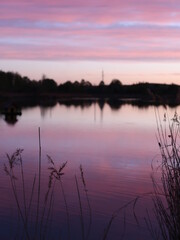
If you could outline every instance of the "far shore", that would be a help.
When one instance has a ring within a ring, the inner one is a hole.
[[[128,94],[92,94],[82,93],[78,94],[74,93],[75,94],[67,93],[43,93],[39,94],[25,93],[0,93],[0,110],[7,103],[16,104],[21,107],[26,106],[33,106],[37,105],[42,106],[53,106],[57,103],[68,105],[82,105],[91,104],[97,102],[106,103],[106,102],[113,106],[114,105],[131,104],[139,106],[145,106],[152,105],[156,106],[163,105],[176,106],[180,104],[180,101],[172,96],[161,97],[153,98],[146,96],[138,94],[126,95]]]
[[[124,85],[120,80],[116,79],[112,79],[111,84],[106,84],[102,79],[98,85],[94,85],[87,81],[83,79],[80,81],[73,81],[75,82],[68,81],[64,83],[57,84],[53,79],[43,77],[40,81],[31,80],[27,77],[23,77],[17,73],[0,71],[0,107],[2,108],[4,104],[9,103],[13,104],[14,103],[21,105],[26,104],[24,105],[33,104],[46,105],[50,104],[51,105],[57,102],[69,102],[86,101],[109,102],[114,104],[125,103],[134,103],[161,105],[180,105],[180,86],[175,84],[163,84],[143,82],[130,85]]]

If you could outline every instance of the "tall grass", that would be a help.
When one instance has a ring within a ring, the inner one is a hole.
[[[21,239],[34,240],[49,239],[48,235],[48,231],[50,227],[50,223],[53,209],[53,200],[55,193],[55,186],[58,187],[59,186],[62,193],[62,199],[64,203],[67,221],[67,239],[73,239],[73,236],[71,236],[71,232],[70,215],[66,193],[66,189],[64,188],[62,179],[67,162],[61,164],[57,167],[54,161],[48,154],[47,159],[49,163],[49,179],[47,189],[45,193],[41,190],[41,177],[42,173],[41,160],[41,142],[40,129],[38,129],[39,143],[38,170],[37,174],[35,174],[31,185],[30,194],[26,193],[30,191],[27,188],[22,157],[23,149],[18,149],[11,155],[7,154],[7,163],[4,164],[4,170],[9,178],[11,185],[12,190],[15,200],[17,208],[18,214],[23,225],[24,226],[20,229],[22,233],[18,233]],[[83,188],[89,211],[89,223],[86,232],[85,224],[83,218],[83,208],[82,204],[78,178],[75,175],[75,187],[76,185],[78,203],[80,208],[80,221],[82,237],[83,240],[88,239],[90,234],[92,221],[92,215],[89,197],[84,175],[83,167],[80,164],[80,178],[79,178],[82,182]],[[17,183],[22,184],[20,191],[17,188]],[[31,212],[35,212],[35,216],[31,219]],[[19,177],[20,172],[21,179],[17,178],[16,173]]]
[[[176,112],[171,120],[165,113],[164,118],[164,124],[161,120],[158,112],[156,112],[157,126],[158,126],[157,131],[158,132],[157,137],[159,147],[161,155],[161,160],[160,164],[157,169],[160,173],[160,181],[157,180],[155,173],[152,177],[153,186],[154,190],[154,196],[153,198],[155,211],[155,215],[159,224],[160,234],[164,240],[176,240],[180,239],[180,118]],[[154,239],[159,239],[159,234],[154,234]],[[151,232],[153,231],[151,227]]]
[[[23,228],[25,232],[26,238],[26,239],[30,240],[30,236],[28,230],[28,217],[27,219],[28,214],[26,206],[28,205],[26,204],[25,189],[24,176],[23,172],[24,172],[23,168],[22,159],[21,155],[23,151],[22,149],[17,149],[10,157],[7,153],[8,165],[4,164],[4,168],[5,172],[9,177],[13,193],[17,207],[18,213],[20,216],[23,224]],[[14,168],[18,165],[20,165],[20,169],[22,180],[23,188],[22,186],[23,192],[23,198],[24,202],[22,207],[20,203],[16,185],[16,181],[17,179],[14,172]],[[31,204],[30,202],[29,205]]]
[[[47,157],[51,165],[49,168],[49,179],[47,191],[44,197],[44,194],[41,190],[41,144],[40,129],[38,129],[39,141],[38,171],[37,178],[35,173],[30,191],[30,194],[27,194],[29,191],[24,175],[24,170],[22,156],[23,149],[18,149],[11,155],[7,154],[7,162],[4,166],[4,170],[9,178],[11,185],[12,190],[15,200],[18,212],[21,221],[23,225],[21,235],[22,235],[21,239],[35,240],[40,239],[46,239],[47,233],[49,227],[50,217],[52,214],[53,202],[54,188],[58,181],[62,184],[60,184],[62,190],[68,216],[68,209],[64,191],[62,181],[61,183],[61,178],[64,173],[62,173],[67,163],[68,162],[62,163],[58,169],[55,165],[53,160],[48,156]],[[19,182],[17,176],[17,170],[19,170],[21,178]],[[17,188],[17,182],[22,186],[20,192]],[[31,212],[35,212],[33,219],[31,219]],[[33,201],[35,204],[35,211],[33,207]],[[35,180],[38,179],[38,181]],[[41,200],[44,199],[44,201]]]

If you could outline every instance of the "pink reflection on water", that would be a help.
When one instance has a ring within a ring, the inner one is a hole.
[[[80,177],[79,166],[82,164],[84,171],[87,186],[93,212],[97,219],[101,219],[103,223],[100,228],[102,230],[107,220],[115,210],[122,206],[136,197],[152,191],[152,185],[150,177],[151,172],[151,163],[153,159],[159,152],[155,136],[156,130],[156,126],[153,108],[141,109],[136,108],[129,105],[122,106],[118,111],[112,111],[108,105],[105,105],[103,112],[103,119],[101,119],[101,112],[97,106],[96,113],[96,121],[94,121],[94,107],[82,109],[73,107],[69,108],[57,105],[56,107],[48,111],[44,118],[41,117],[41,112],[38,107],[31,109],[26,109],[19,120],[18,124],[13,127],[9,127],[1,119],[1,136],[0,143],[1,169],[3,169],[3,164],[6,160],[5,152],[12,153],[17,147],[25,149],[23,154],[26,183],[28,187],[28,192],[31,187],[34,174],[38,172],[38,132],[37,130],[38,124],[41,128],[42,158],[42,175],[41,190],[44,195],[47,190],[49,175],[47,158],[46,154],[50,155],[57,165],[59,165],[68,160],[67,166],[64,171],[63,183],[72,217],[79,216],[78,201],[75,180],[75,173],[78,177],[86,219],[88,215],[88,209]],[[0,200],[1,212],[1,216],[9,214],[9,207],[15,212],[14,200],[6,177],[4,171],[1,175],[1,192],[3,197]],[[56,213],[55,218],[59,219],[59,215],[65,212],[62,194],[57,186],[54,208]],[[139,201],[143,204],[144,211],[142,211],[142,204],[137,205],[137,214],[142,221],[145,211],[145,207],[152,208],[151,196],[148,196]],[[134,224],[131,210],[127,210],[128,214],[127,220],[130,225]],[[60,221],[65,224],[64,216]],[[161,113],[165,110],[160,108]],[[20,191],[23,186],[19,185]]]

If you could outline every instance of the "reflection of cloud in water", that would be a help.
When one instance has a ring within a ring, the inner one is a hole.
[[[130,125],[135,125],[135,123],[133,122],[125,122],[125,124]]]

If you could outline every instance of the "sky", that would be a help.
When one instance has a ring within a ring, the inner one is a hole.
[[[123,84],[130,84],[139,82],[180,83],[180,0],[85,0],[0,0],[0,69],[6,71],[13,71],[37,80],[41,79],[43,75],[54,79],[59,83],[69,80],[74,81],[84,79],[90,81],[94,84],[98,84],[102,79],[101,73],[104,69],[104,80],[107,84],[114,78],[120,79]]]

